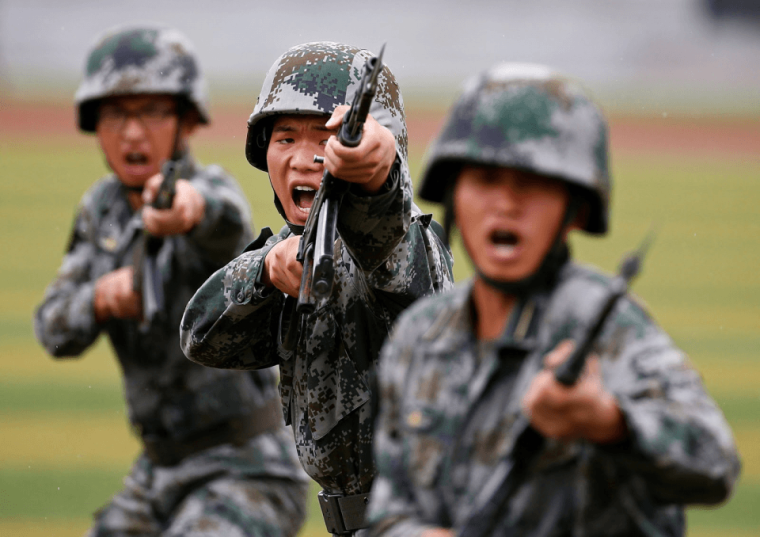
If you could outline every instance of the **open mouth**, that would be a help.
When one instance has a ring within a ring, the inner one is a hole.
[[[490,238],[491,243],[499,250],[506,253],[511,252],[520,244],[520,237],[515,233],[511,231],[497,230],[491,233]]]
[[[292,194],[293,200],[296,206],[301,209],[307,211],[312,207],[317,190],[307,186],[295,186]]]
[[[125,155],[125,160],[127,164],[132,165],[148,165],[148,157],[144,153],[138,152],[130,152]]]

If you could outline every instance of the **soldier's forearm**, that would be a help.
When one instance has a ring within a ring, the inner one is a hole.
[[[681,504],[696,503],[712,504],[721,502],[729,495],[738,477],[740,464],[730,430],[722,415],[715,405],[708,400],[684,402],[672,401],[668,402],[623,400],[621,404],[630,433],[630,440],[623,445],[627,448],[618,455],[620,463],[642,477],[648,484],[653,495],[662,501]]]
[[[34,323],[34,329],[37,339],[45,348],[49,354],[55,357],[66,357],[79,355],[95,341],[100,331],[100,327],[95,320],[93,305],[94,284],[88,283],[69,290],[48,295],[36,311]]]
[[[411,191],[406,188],[406,180],[397,163],[392,169],[385,188],[390,189],[374,195],[361,196],[351,191],[344,197],[338,219],[338,229],[342,239],[352,256],[365,271],[371,271],[383,263],[404,238],[411,223]]]
[[[256,368],[272,365],[267,348],[272,346],[269,327],[277,290],[255,282],[255,276],[260,258],[254,256],[253,263],[249,263],[251,255],[244,254],[236,260],[216,272],[201,286],[187,305],[180,327],[180,340],[183,351],[190,360],[207,366],[223,368]],[[252,348],[257,348],[261,354],[251,354]]]

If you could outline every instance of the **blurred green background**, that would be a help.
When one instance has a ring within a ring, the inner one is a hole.
[[[656,319],[691,356],[712,395],[718,400],[734,430],[745,468],[732,500],[717,509],[689,509],[689,536],[747,536],[760,534],[760,320],[760,156],[759,146],[760,119],[736,120],[740,133],[750,133],[747,148],[736,150],[737,144],[721,144],[722,134],[737,136],[731,119],[687,121],[680,130],[658,131],[662,118],[621,118],[614,118],[612,164],[614,176],[612,232],[607,239],[573,238],[575,257],[613,272],[622,253],[638,244],[652,222],[659,224],[659,234],[635,289],[651,309]],[[0,536],[79,536],[88,528],[91,514],[119,489],[139,446],[129,432],[121,393],[120,374],[104,339],[82,358],[54,363],[35,342],[31,320],[34,310],[60,262],[80,196],[106,169],[94,138],[76,134],[73,128],[30,130],[23,120],[11,129],[9,116],[0,116],[6,120],[0,132],[0,298]],[[229,113],[239,121],[217,135],[198,133],[194,151],[201,161],[221,163],[239,179],[253,207],[255,226],[277,229],[283,224],[272,205],[272,193],[265,175],[248,166],[243,155],[244,122],[248,111],[241,109]],[[410,129],[412,176],[417,177],[426,145],[444,111],[424,109],[417,116],[411,105],[408,116],[422,118],[425,128]],[[302,535],[325,535],[315,501]],[[461,281],[471,270],[457,247],[456,278]],[[688,137],[694,129],[716,142],[701,145]],[[71,122],[71,109],[66,104],[58,114]],[[683,136],[682,144],[674,143],[673,136]],[[24,117],[26,108],[14,117]]]

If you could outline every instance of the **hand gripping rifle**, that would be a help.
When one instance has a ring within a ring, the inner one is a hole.
[[[300,319],[314,311],[317,301],[329,296],[331,292],[335,273],[334,260],[334,246],[337,236],[337,219],[342,198],[350,187],[349,183],[335,177],[325,169],[321,183],[306,221],[296,258],[303,266],[303,271],[298,299],[294,309],[294,299],[288,296],[280,318],[280,344],[287,350],[294,350],[300,328]],[[384,50],[384,44],[378,56],[372,57],[365,63],[363,73],[349,110],[345,114],[337,135],[338,140],[343,146],[354,147],[359,145],[362,138],[364,125],[377,89],[379,75],[383,67],[382,59]],[[289,318],[285,336],[282,335],[285,316]],[[324,158],[315,155],[314,162],[324,162]]]
[[[141,329],[145,329],[158,313],[163,312],[165,305],[163,283],[157,262],[157,255],[163,243],[163,238],[154,236],[143,229],[133,252],[133,290],[142,297],[143,312],[142,316]],[[181,122],[183,117],[181,99],[177,104],[177,123],[171,157],[162,164],[161,171],[163,180],[151,205],[155,209],[164,210],[171,209],[176,191],[176,183],[179,177],[183,154],[180,145]]]
[[[481,502],[466,521],[459,535],[461,537],[487,537],[494,533],[500,514],[504,511],[532,457],[541,449],[544,439],[530,424],[530,419],[522,415],[513,426],[518,433],[512,451],[497,469],[492,482],[494,487],[486,487],[482,490],[486,493],[493,488],[493,492]],[[587,357],[615,306],[626,293],[630,283],[639,273],[643,259],[653,239],[654,232],[650,231],[637,250],[625,256],[621,263],[618,274],[612,281],[599,310],[590,328],[583,338],[577,342],[575,349],[570,357],[554,370],[556,380],[565,386],[569,387],[575,384],[583,371]]]

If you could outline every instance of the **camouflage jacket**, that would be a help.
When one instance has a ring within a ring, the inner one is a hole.
[[[284,293],[261,283],[263,261],[268,251],[277,243],[293,235],[287,226],[276,236],[265,230],[246,252],[209,279],[189,303],[181,327],[182,348],[190,359],[212,367],[254,369],[280,364],[280,385],[285,421],[292,424],[299,457],[306,472],[324,488],[335,493],[353,494],[368,491],[374,474],[371,448],[372,422],[368,376],[396,316],[416,298],[451,287],[451,255],[439,238],[440,226],[413,208],[410,178],[399,157],[391,171],[384,192],[370,197],[348,191],[339,212],[335,283],[332,295],[318,304],[316,310],[304,320],[295,351],[287,352],[278,343],[279,322],[284,302]]]
[[[93,302],[95,282],[100,277],[120,267],[132,264],[132,252],[141,230],[141,216],[130,208],[122,183],[113,175],[105,177],[90,188],[80,203],[70,244],[56,278],[48,288],[35,317],[36,336],[52,356],[60,357],[81,355],[104,331],[108,336],[121,366],[130,422],[144,439],[178,441],[195,440],[221,424],[255,415],[257,409],[277,398],[276,372],[272,370],[253,373],[242,373],[205,368],[189,362],[184,356],[179,345],[178,326],[187,301],[208,276],[234,256],[251,237],[249,208],[236,182],[218,166],[198,167],[188,156],[182,164],[182,173],[205,198],[206,208],[204,219],[188,234],[166,237],[157,257],[167,299],[167,310],[144,329],[137,320],[111,319],[102,324],[95,322]],[[247,471],[304,479],[283,427],[263,440],[267,461],[260,458],[253,465],[245,463]],[[273,441],[279,443],[279,450],[269,446]]]
[[[518,430],[512,426],[521,414],[521,399],[542,365],[543,356],[565,338],[579,338],[597,310],[610,280],[593,270],[569,263],[563,269],[552,293],[530,296],[514,310],[504,335],[497,341],[479,342],[473,333],[470,286],[459,286],[451,293],[420,301],[402,315],[381,355],[379,374],[380,410],[374,439],[378,474],[372,490],[369,517],[374,535],[413,536],[430,527],[448,527],[460,530],[501,480],[501,470],[509,463]],[[619,444],[604,446],[583,441],[567,442],[547,440],[532,459],[515,462],[520,478],[509,501],[501,511],[493,534],[538,537],[566,535],[603,536],[667,536],[684,535],[683,503],[717,503],[727,497],[739,472],[739,462],[731,432],[719,408],[705,392],[699,376],[683,354],[630,296],[620,301],[600,336],[595,352],[600,355],[605,387],[615,396],[627,422],[631,437]]]

